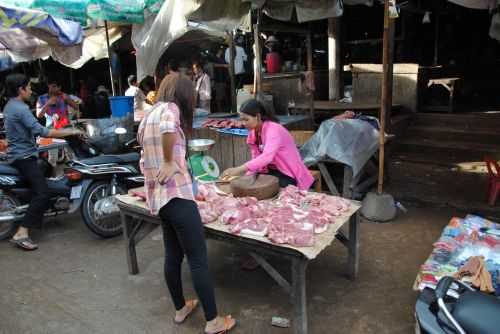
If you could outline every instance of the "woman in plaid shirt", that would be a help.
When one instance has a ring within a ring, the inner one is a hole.
[[[176,309],[174,321],[180,325],[194,311],[198,304],[197,300],[185,301],[182,288],[181,265],[185,255],[188,259],[196,292],[200,299],[207,321],[204,333],[225,333],[234,327],[237,322],[230,316],[218,317],[212,280],[209,274],[206,243],[201,218],[194,197],[191,177],[186,162],[186,140],[185,133],[191,134],[195,94],[193,83],[183,75],[168,75],[162,81],[157,94],[157,102],[149,114],[144,118],[139,127],[138,140],[143,149],[141,163],[141,168],[145,177],[145,189],[148,206],[152,214],[161,216],[163,230],[165,253],[165,279]]]

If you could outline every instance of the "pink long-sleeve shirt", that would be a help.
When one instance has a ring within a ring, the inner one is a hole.
[[[296,180],[299,189],[308,190],[314,182],[313,177],[303,162],[293,138],[286,128],[275,122],[269,121],[265,121],[262,126],[261,134],[261,144],[257,144],[256,134],[255,130],[251,130],[247,138],[247,143],[251,149],[252,160],[246,163],[245,166],[250,173],[265,172],[268,166],[272,165],[282,173]]]

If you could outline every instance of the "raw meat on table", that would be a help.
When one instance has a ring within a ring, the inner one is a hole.
[[[220,129],[225,128],[244,128],[243,124],[242,122],[238,120],[228,119],[207,119],[202,125],[202,127],[207,128],[216,128]]]

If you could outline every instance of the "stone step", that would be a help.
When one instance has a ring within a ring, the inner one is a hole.
[[[490,114],[481,113],[461,114],[447,114],[425,113],[417,113],[415,120],[413,124],[420,127],[433,127],[473,131],[485,129],[494,130],[498,130],[500,127],[500,113]]]
[[[474,161],[483,161],[485,156],[490,156],[497,159],[500,159],[500,145],[494,144],[472,143],[461,141],[449,141],[445,142],[427,139],[402,138],[397,144],[397,152],[403,152],[408,155],[417,154],[421,156],[431,156],[436,157],[436,163],[448,163],[452,161],[456,163]]]
[[[452,141],[482,144],[497,145],[500,149],[500,126],[498,130],[486,129],[479,129],[474,131],[459,129],[452,129],[444,127],[436,127],[410,126],[405,133],[405,136],[414,140],[419,139],[427,139],[435,141],[446,142]]]

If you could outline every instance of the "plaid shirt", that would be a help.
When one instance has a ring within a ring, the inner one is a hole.
[[[148,115],[144,118],[139,127],[138,137],[138,141],[142,147],[141,169],[145,177],[145,188],[147,203],[150,210],[153,215],[157,215],[160,209],[169,202],[172,198],[178,198],[194,200],[192,180],[187,168],[186,157],[186,144],[185,136],[180,125],[180,112],[177,106],[173,103],[157,103]],[[163,163],[162,134],[173,133],[176,135],[176,142],[173,153],[173,159],[179,168],[180,172],[175,174],[166,181],[163,185],[158,182],[157,177],[159,170]]]
[[[57,103],[53,106],[49,106],[47,111],[46,118],[46,127],[58,129],[63,127],[69,124],[68,107],[65,101],[67,97],[64,93],[56,98]],[[41,110],[48,102],[50,98],[49,94],[44,94],[39,97],[36,105],[37,111]],[[59,118],[56,122],[53,118],[53,114],[58,114]]]

